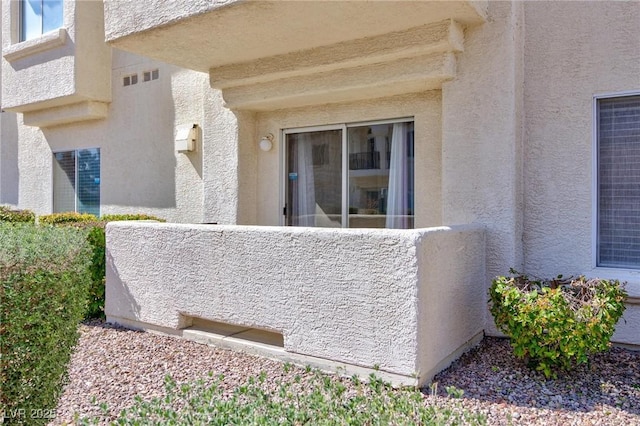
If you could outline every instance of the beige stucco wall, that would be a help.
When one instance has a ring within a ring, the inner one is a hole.
[[[459,309],[461,305],[476,299],[483,291],[483,284],[475,278],[484,271],[484,239],[482,230],[476,227],[436,228],[409,231],[191,225],[113,222],[107,226],[107,287],[105,312],[109,321],[154,328],[179,329],[190,326],[194,317],[230,324],[274,331],[283,334],[285,351],[371,368],[378,365],[380,369],[406,378],[423,383],[482,330],[482,309]],[[440,314],[456,311],[443,322]]]
[[[522,267],[522,175],[521,158],[522,136],[522,73],[523,35],[522,31],[523,9],[520,2],[489,2],[487,23],[465,30],[465,51],[459,55],[456,77],[442,86],[442,208],[443,224],[482,223],[486,228],[487,266],[485,279],[488,284],[494,276],[507,274],[510,267]],[[495,335],[496,331],[488,309],[485,313],[488,333]],[[476,302],[486,308],[486,295]]]
[[[101,213],[132,212],[143,212],[179,222],[201,222],[203,218],[203,145],[199,145],[193,153],[177,153],[174,148],[175,127],[180,124],[195,123],[201,125],[204,138],[212,128],[205,124],[204,107],[205,98],[211,91],[206,74],[190,71],[115,50],[113,56],[112,73],[113,101],[110,105],[107,119],[43,128],[24,126],[22,115],[17,115],[19,189],[19,205],[41,214],[50,213],[52,208],[52,152],[83,148],[101,148]],[[160,79],[143,82],[142,72],[158,68]],[[123,76],[138,72],[138,85],[123,86]]]
[[[104,42],[104,17],[102,4],[98,2],[72,1],[64,2],[63,11],[63,27],[36,38],[19,42],[19,1],[3,1],[2,6],[2,78],[3,108],[18,111],[39,110],[43,108],[68,106],[85,101],[108,102],[111,98],[110,75],[111,68],[110,47]],[[76,109],[76,115],[81,119],[86,119]],[[60,110],[62,115],[70,113]]]
[[[203,207],[204,223],[231,224],[240,223],[255,224],[254,219],[244,220],[238,218],[239,210],[255,217],[255,207],[251,205],[245,209],[240,203],[241,199],[248,201],[255,192],[255,184],[251,185],[253,189],[248,193],[241,194],[239,187],[241,161],[251,164],[253,146],[252,142],[254,137],[255,131],[252,114],[248,113],[233,112],[225,108],[220,91],[210,89],[203,92],[203,105],[204,121],[208,127],[203,136]],[[248,166],[243,169],[251,176],[255,176],[255,169]],[[244,139],[243,150],[244,156],[240,157],[241,151],[239,141]],[[244,179],[251,179],[247,175]]]
[[[3,92],[23,104],[64,95],[81,87],[87,96],[110,100],[107,119],[43,128],[23,126],[23,116],[3,112],[0,131],[0,203],[18,204],[42,214],[51,212],[51,151],[100,146],[102,158],[102,213],[137,211],[155,214],[176,222],[215,222],[223,224],[277,225],[281,223],[283,178],[281,129],[414,116],[416,129],[416,227],[476,223],[486,227],[487,266],[483,284],[515,267],[537,275],[583,274],[626,279],[631,296],[640,297],[640,274],[593,268],[593,95],[640,89],[640,6],[639,2],[491,2],[481,8],[488,18],[484,23],[461,20],[465,41],[456,43],[454,71],[441,89],[377,99],[358,93],[365,100],[258,112],[226,109],[221,92],[209,87],[216,77],[115,50],[109,60],[80,39],[69,52],[67,47],[37,55],[42,64],[30,58],[20,68],[3,60]],[[107,38],[115,39],[171,19],[194,16],[227,4],[223,2],[175,2],[169,9],[154,8],[140,27],[128,15],[129,2],[107,1]],[[195,122],[202,126],[202,143],[193,154],[176,153],[172,146],[175,125]],[[614,341],[640,344],[640,304],[630,305]],[[158,68],[161,80],[143,83],[123,88],[123,75]],[[96,15],[90,15],[77,27],[69,25],[70,40],[75,41],[75,31],[86,31],[92,41],[100,27],[88,25]],[[79,57],[96,65],[109,84],[94,84]],[[277,138],[270,152],[259,151],[258,139],[269,132]],[[7,27],[9,2],[3,2],[3,48],[11,44]],[[65,8],[65,25],[82,17],[75,6]],[[486,292],[466,301],[470,307],[486,307]],[[158,47],[157,39],[146,35],[131,45]],[[38,70],[38,84],[25,91],[17,78],[32,79]],[[406,27],[401,14],[396,14],[387,31]],[[76,64],[77,77],[71,83],[65,69]],[[287,53],[286,38],[270,54]],[[486,328],[491,335],[497,333],[485,309]],[[193,64],[193,51],[174,59]],[[349,30],[326,42],[348,41]],[[255,4],[244,9],[248,14],[258,14]],[[176,33],[197,34],[188,26]],[[365,77],[376,69],[357,69]],[[206,49],[218,46],[217,39],[206,36],[213,41]],[[443,3],[434,2],[430,7],[445,9]],[[213,22],[201,17],[204,28]],[[199,66],[208,67],[209,56]],[[315,84],[310,76],[304,84]]]
[[[471,225],[443,227],[446,231],[426,231],[418,250],[419,279],[418,300],[420,314],[418,321],[418,363],[420,372],[429,380],[436,373],[447,367],[452,359],[451,354],[469,348],[462,343],[468,341],[473,336],[481,336],[484,328],[486,289],[482,278],[486,272],[486,232],[483,227]]]
[[[593,95],[636,90],[640,92],[640,2],[526,2],[525,7],[525,84],[526,140],[524,148],[524,241],[525,269],[531,273],[546,276],[580,274],[627,280],[629,294],[640,298],[640,274],[621,271],[594,268],[594,182]],[[640,305],[630,305],[613,340],[622,342],[640,344]]]
[[[443,85],[442,96],[443,107],[442,164],[442,184],[443,224],[483,223],[487,229],[487,279],[508,272],[509,267],[519,267],[522,262],[521,221],[521,169],[519,157],[521,142],[521,94],[522,80],[518,69],[521,64],[522,47],[521,43],[522,5],[516,2],[490,2],[488,11],[490,18],[484,25],[465,30],[465,51],[459,56],[457,74],[454,80]]]
[[[487,1],[450,0],[445,2],[420,1],[416,2],[380,2],[268,1],[206,0],[184,1],[149,0],[144,2],[132,2],[124,0],[105,0],[106,39],[116,47],[203,72],[222,65],[246,63],[256,60],[276,61],[275,56],[393,32],[445,20],[452,19],[465,25],[474,25],[484,21]],[[222,34],[223,40],[212,35]]]

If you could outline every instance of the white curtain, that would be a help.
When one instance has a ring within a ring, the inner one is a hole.
[[[301,226],[315,226],[315,215],[316,211],[315,190],[314,174],[312,152],[312,140],[310,134],[298,134],[295,144],[295,164],[297,175],[297,184],[293,185],[294,189],[294,204],[293,209],[294,225]]]
[[[406,229],[410,228],[410,222],[408,214],[409,210],[409,178],[407,145],[408,131],[408,123],[395,123],[393,127],[391,146],[388,195],[387,202],[386,222],[385,224],[386,228],[401,229]]]

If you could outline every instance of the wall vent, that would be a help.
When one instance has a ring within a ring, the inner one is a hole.
[[[145,71],[143,73],[143,81],[146,82],[153,80],[157,80],[159,77],[159,71],[160,70],[156,69],[155,70]]]
[[[138,83],[138,77],[137,73],[135,74],[131,74],[123,77],[123,86],[127,86],[134,85]]]

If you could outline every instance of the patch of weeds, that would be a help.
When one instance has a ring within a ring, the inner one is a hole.
[[[435,398],[433,403],[425,399],[419,391],[412,388],[393,389],[390,385],[372,374],[366,383],[354,375],[351,379],[343,380],[309,369],[310,377],[278,383],[276,387],[267,386],[267,377],[262,372],[258,378],[249,378],[246,383],[230,391],[222,390],[220,377],[211,385],[205,385],[203,381],[179,385],[168,376],[165,381],[166,397],[145,401],[137,397],[132,407],[122,411],[112,425],[155,425],[159,424],[178,425],[226,425],[230,424],[281,425],[319,424],[328,425],[440,425],[449,424],[486,425],[486,419],[483,415],[470,412],[462,408],[459,402],[449,398]],[[77,425],[95,424],[104,420],[108,415],[107,407],[102,406],[104,415],[103,420],[97,417],[77,419]],[[461,395],[460,390],[452,388],[452,394]]]
[[[453,386],[449,386],[445,387],[445,389],[447,393],[447,395],[453,398],[461,398],[464,394],[464,390],[457,388],[458,387],[451,385]]]

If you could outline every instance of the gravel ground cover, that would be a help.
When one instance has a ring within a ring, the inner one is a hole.
[[[424,404],[460,404],[469,411],[485,413],[488,425],[640,425],[640,353],[618,348],[593,357],[590,364],[579,367],[573,374],[549,380],[527,368],[512,355],[508,340],[487,337],[478,347],[470,351],[435,378],[436,389],[424,389]],[[212,383],[217,375],[224,374],[222,386],[230,389],[246,383],[248,377],[265,372],[268,386],[276,386],[278,381],[291,380],[297,375],[311,374],[302,369],[284,367],[280,362],[174,338],[127,330],[99,322],[92,322],[80,326],[81,337],[71,361],[68,383],[61,398],[53,425],[73,424],[75,412],[81,417],[101,415],[101,410],[92,400],[108,403],[112,418],[122,409],[131,406],[136,395],[146,399],[164,395],[164,377],[169,374],[179,383],[202,379]],[[447,388],[452,386],[464,392],[461,398],[447,398]]]

